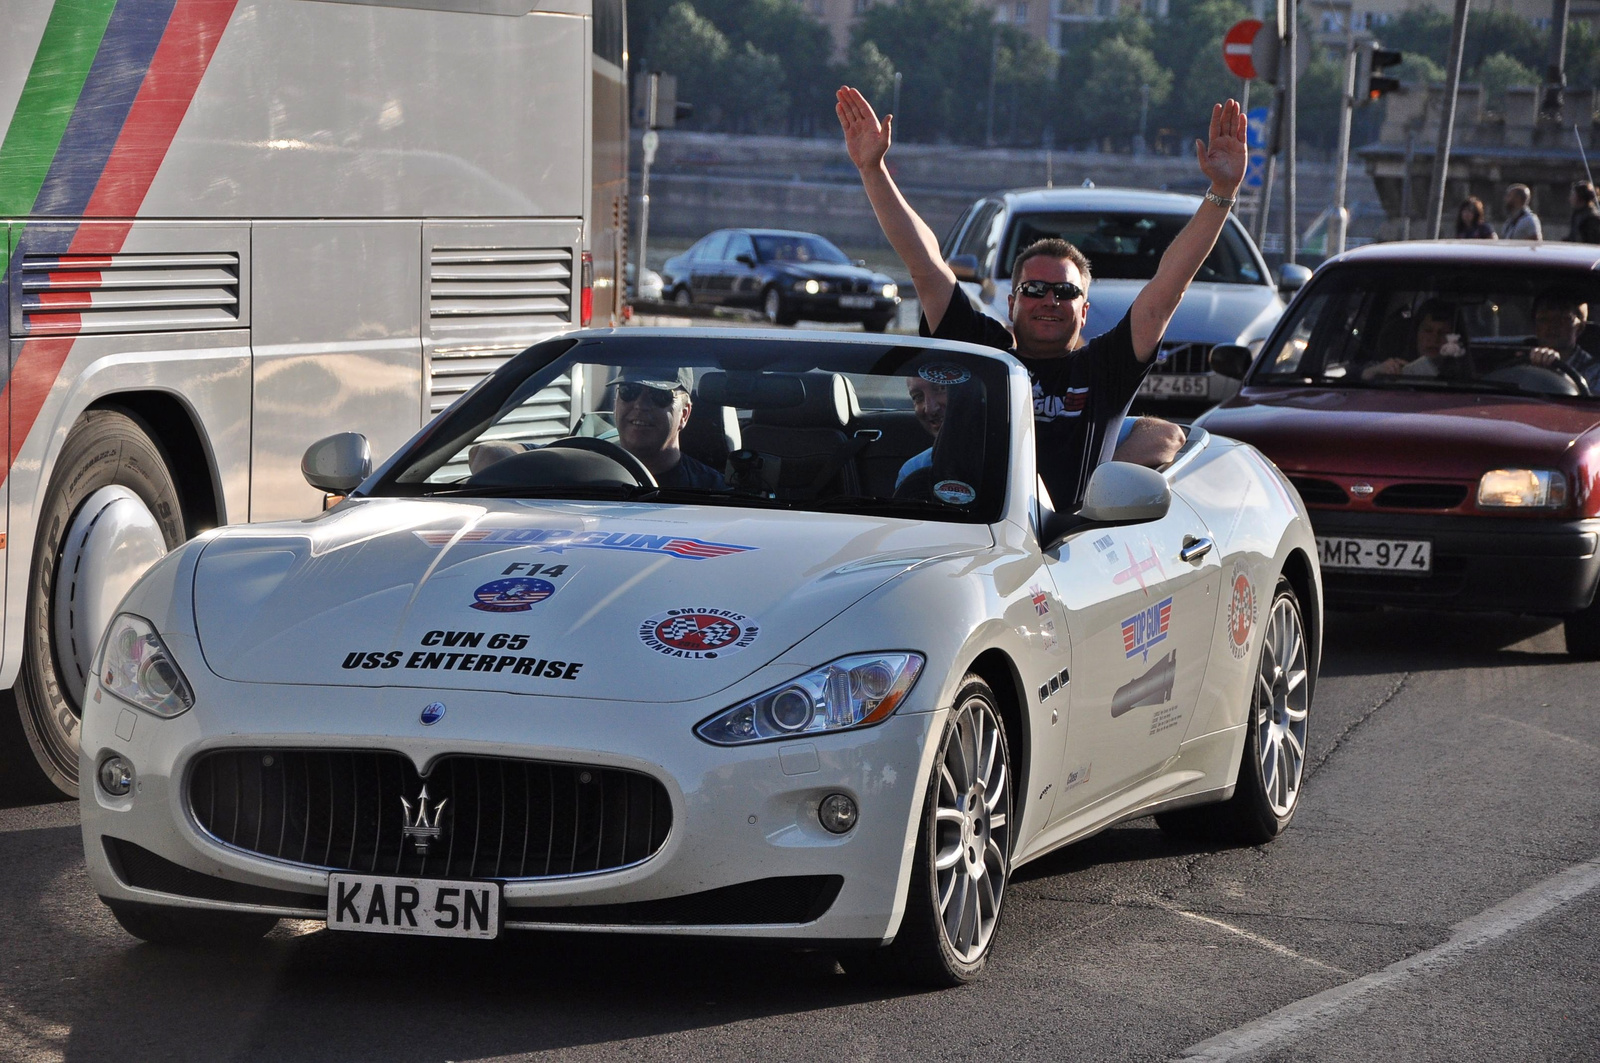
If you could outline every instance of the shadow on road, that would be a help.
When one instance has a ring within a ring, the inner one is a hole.
[[[1561,623],[1555,619],[1501,614],[1477,614],[1383,609],[1361,612],[1330,612],[1326,615],[1322,676],[1360,675],[1403,671],[1564,664],[1573,662],[1566,654]]]

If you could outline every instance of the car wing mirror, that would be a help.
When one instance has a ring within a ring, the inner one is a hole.
[[[1281,293],[1290,294],[1297,291],[1309,281],[1313,272],[1308,268],[1297,263],[1285,263],[1279,268],[1278,283],[1278,288]]]
[[[307,482],[315,489],[330,493],[346,494],[359,485],[370,473],[372,464],[371,449],[365,435],[352,432],[345,432],[326,437],[312,444],[306,451],[302,460],[301,471]]]
[[[958,281],[975,282],[979,280],[979,261],[975,255],[967,254],[959,254],[950,258],[947,264]]]
[[[1209,356],[1209,365],[1212,370],[1222,376],[1237,380],[1242,380],[1253,359],[1248,347],[1237,344],[1220,344],[1213,347]]]
[[[1078,516],[1084,522],[1099,524],[1130,524],[1159,520],[1168,513],[1171,503],[1171,491],[1166,479],[1155,470],[1125,462],[1110,461],[1101,464],[1091,475]]]
[[[754,256],[748,253],[741,253],[736,256],[736,261],[750,268],[754,268],[757,264]]]

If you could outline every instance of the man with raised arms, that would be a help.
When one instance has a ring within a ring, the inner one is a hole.
[[[1033,379],[1038,468],[1055,506],[1065,511],[1078,508],[1091,471],[1116,451],[1115,457],[1153,466],[1170,461],[1184,437],[1176,425],[1141,417],[1120,449],[1116,434],[1181,298],[1220,235],[1247,164],[1246,119],[1233,99],[1213,107],[1207,144],[1196,141],[1197,166],[1212,183],[1200,208],[1163,254],[1155,276],[1145,285],[1120,323],[1105,334],[1085,343],[1080,333],[1087,319],[1090,266],[1082,252],[1062,239],[1041,240],[1020,251],[1012,267],[1011,330],[975,309],[959,289],[955,276],[940,255],[938,239],[902,196],[883,162],[891,143],[892,115],[880,122],[865,98],[852,87],[838,89],[836,110],[847,146],[886,237],[909,270],[922,307],[922,334],[1005,349],[1020,360]]]

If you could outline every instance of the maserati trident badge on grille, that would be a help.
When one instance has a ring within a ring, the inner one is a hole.
[[[417,799],[417,808],[413,809],[412,803],[402,796],[401,801],[404,811],[403,836],[412,840],[419,855],[426,855],[432,841],[441,836],[440,817],[448,799],[441,799],[432,806],[431,819],[427,790],[425,784]]]

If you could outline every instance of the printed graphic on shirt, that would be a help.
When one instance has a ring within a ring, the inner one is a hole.
[[[1033,386],[1034,409],[1036,421],[1050,421],[1080,417],[1087,405],[1090,391],[1090,387],[1068,388],[1061,394],[1046,394],[1041,384],[1036,380]]]

